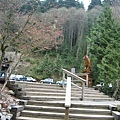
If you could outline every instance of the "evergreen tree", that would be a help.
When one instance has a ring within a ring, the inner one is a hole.
[[[81,2],[74,0],[44,0],[46,1],[42,1],[41,4],[41,12],[45,12],[50,9],[53,8],[59,8],[64,7],[68,8],[72,7],[79,8],[84,8],[84,4]]]
[[[25,4],[20,8],[19,9],[20,12],[27,12],[25,13],[35,10],[38,12],[43,12],[43,13],[52,8],[59,8],[64,7],[68,8],[72,7],[79,8],[84,8],[84,6],[83,2],[81,2],[74,0],[45,0],[41,1],[37,0],[30,0],[25,3],[27,4]]]
[[[88,10],[91,10],[93,7],[98,5],[101,6],[101,0],[92,0],[89,6],[88,5]]]
[[[118,5],[119,4],[120,6],[120,0],[104,0],[103,3],[111,6]]]
[[[105,85],[106,93],[110,92],[109,91],[108,88],[108,84],[111,83],[113,83],[116,79],[120,78],[120,73],[119,75],[120,67],[120,33],[119,35],[120,29],[120,24],[116,24],[116,23],[112,17],[112,13],[110,8],[108,6],[104,6],[103,12],[102,13],[96,23],[93,27],[91,31],[91,35],[89,39],[90,45],[90,52],[92,61],[94,60],[93,64],[94,64],[93,70],[97,70],[95,71],[96,75],[93,73],[94,78],[95,78],[99,81],[104,81]],[[96,77],[97,75],[98,77],[98,78]]]
[[[36,11],[40,11],[39,5],[40,6],[41,6],[41,2],[38,0],[30,0],[25,3],[27,4],[23,4],[19,9],[19,12],[27,12],[25,13],[35,10]]]
[[[103,3],[109,5],[111,5],[111,0],[104,0]]]
[[[65,7],[69,8],[70,7],[83,8],[84,8],[83,4],[75,0],[66,0],[64,1]]]

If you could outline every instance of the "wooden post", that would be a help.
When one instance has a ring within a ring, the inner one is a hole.
[[[65,112],[65,120],[69,120],[69,107],[66,107]]]
[[[65,86],[64,85],[65,73],[63,70],[63,81],[62,85],[63,89]]]
[[[89,83],[88,75],[87,73],[86,78],[86,85],[88,88],[88,81]]]
[[[84,90],[85,84],[86,83],[82,82],[82,100],[84,100]]]

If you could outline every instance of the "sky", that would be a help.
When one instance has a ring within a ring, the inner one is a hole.
[[[81,1],[85,4],[84,5],[85,9],[87,10],[88,7],[91,1],[92,0],[78,0]],[[100,0],[102,1],[104,0]]]
[[[85,9],[87,9],[91,1],[92,0],[79,0],[82,1],[84,4]]]

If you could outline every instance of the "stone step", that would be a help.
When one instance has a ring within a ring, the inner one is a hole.
[[[23,110],[21,114],[22,116],[29,117],[34,117],[39,118],[40,117],[47,118],[51,118],[54,119],[52,118],[58,119],[56,118],[64,119],[65,115],[65,113],[61,113],[51,112],[40,112],[42,111],[38,112],[40,111],[35,111]],[[113,120],[114,119],[113,116],[107,115],[90,115],[86,114],[88,115],[84,114],[71,114],[70,112],[69,116],[69,120],[73,119],[76,120],[83,120],[81,119],[86,120],[86,119],[93,120]]]
[[[80,113],[78,114],[88,114],[93,115],[91,114],[96,115],[94,114],[101,115],[110,115],[111,113],[111,111],[110,110],[102,109],[95,109],[91,108],[93,109],[85,108],[71,108],[69,109],[69,113],[70,113],[74,114],[72,113],[76,114]],[[42,106],[30,105],[26,105],[25,108],[25,110],[40,111],[49,112],[50,110],[50,112],[65,113],[65,107],[61,107],[51,106]]]

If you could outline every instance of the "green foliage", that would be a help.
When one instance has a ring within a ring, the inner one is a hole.
[[[59,8],[64,7],[68,8],[72,7],[79,8],[84,8],[84,4],[81,2],[79,2],[75,0],[57,0],[59,1],[53,0],[45,0],[41,1],[37,0],[29,0],[27,3],[22,6],[19,10],[19,12],[26,12],[27,13],[34,10],[38,12],[43,12],[43,13],[52,8]]]
[[[53,64],[52,59],[51,61],[48,54],[46,54],[43,60],[43,62],[42,60],[38,67],[36,72],[42,75],[42,78],[51,77],[52,77],[53,69]]]
[[[120,0],[104,0],[103,3],[108,5],[113,6],[116,4],[116,5],[119,4]]]
[[[38,0],[30,0],[28,1],[27,2],[27,3],[22,5],[19,9],[19,12],[26,12],[27,13],[33,11],[39,11],[40,13],[41,9],[40,11],[41,2]]]
[[[28,57],[24,60],[27,62],[31,64],[35,64],[36,60],[34,60]]]
[[[64,0],[66,1],[63,0],[63,3],[64,7],[70,8],[70,7],[83,8],[84,8],[83,4],[75,0]]]
[[[93,7],[98,5],[101,6],[101,0],[92,0],[89,6],[88,5],[88,10],[91,10]]]
[[[32,60],[27,58],[26,61],[29,62],[31,67],[28,74],[27,75],[33,76],[35,78],[40,79],[38,80],[42,79],[50,77],[48,78],[52,77],[50,78],[61,79],[62,77],[62,68],[64,68],[68,70],[71,70],[72,67],[76,68],[76,72],[79,72],[80,70],[80,61],[77,61],[73,55],[71,54],[63,54],[65,55],[56,54],[54,57],[49,55],[51,55],[51,53],[47,54],[45,54],[43,58],[39,60]]]
[[[36,77],[40,79],[49,78],[47,77],[51,78],[49,77],[53,78],[52,77],[60,78],[61,74],[62,70],[61,72],[62,64],[62,60],[59,54],[57,56],[55,59],[49,56],[49,54],[46,54],[42,60],[41,61],[37,60],[34,62],[34,65],[31,69],[31,75]]]
[[[114,83],[115,80],[119,78],[120,78],[119,72],[120,70],[120,33],[119,35],[120,29],[120,25],[118,22],[116,25],[116,23],[112,17],[112,13],[110,8],[108,6],[104,6],[103,12],[101,14],[95,25],[93,27],[91,31],[91,35],[89,39],[90,45],[90,50],[92,61],[94,60],[94,62],[92,64],[92,69],[97,70],[96,74],[93,73],[94,78],[97,78],[97,81],[104,81],[105,85],[104,88],[104,92],[105,90],[106,94],[109,94],[109,90],[108,85],[110,83]]]
[[[54,61],[53,69],[53,73],[59,78],[60,78],[62,71],[63,64],[62,66],[63,63],[60,55],[58,54],[57,53],[57,57]]]

